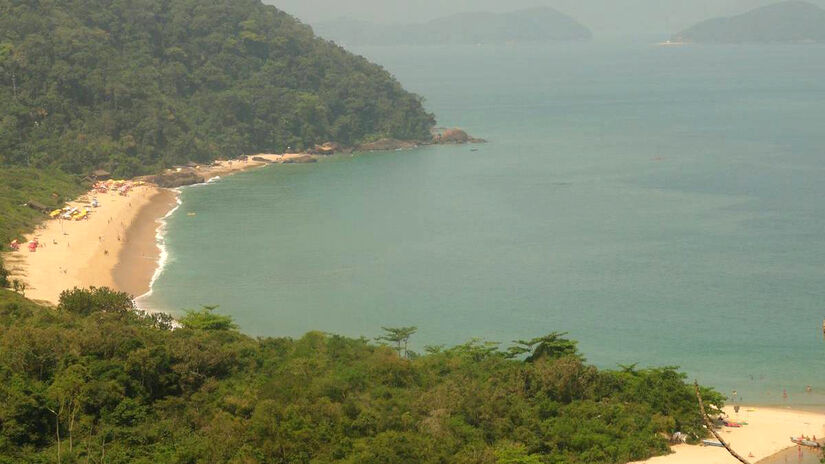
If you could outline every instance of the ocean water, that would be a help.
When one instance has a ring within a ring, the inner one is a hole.
[[[247,333],[258,336],[299,336],[311,329],[374,338],[383,326],[418,326],[413,345],[455,345],[476,337],[507,343],[556,331],[568,331],[591,363],[608,368],[637,362],[644,366],[679,365],[690,376],[726,392],[736,389],[745,403],[825,405],[825,285],[825,45],[660,47],[649,43],[596,43],[493,47],[375,48],[356,50],[394,73],[406,87],[420,94],[443,125],[463,127],[491,142],[484,145],[430,147],[412,151],[336,156],[313,165],[275,166],[239,174],[205,186],[183,189],[181,206],[168,220],[164,241],[169,260],[142,305],[174,312],[215,303]]]

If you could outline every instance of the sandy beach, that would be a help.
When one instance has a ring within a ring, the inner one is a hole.
[[[19,251],[4,253],[3,258],[12,274],[11,278],[25,282],[27,286],[25,293],[31,299],[57,305],[61,291],[75,287],[106,286],[138,296],[147,292],[158,261],[159,251],[156,241],[156,233],[162,218],[176,206],[177,192],[150,185],[135,186],[125,197],[113,192],[103,194],[91,191],[66,206],[86,208],[90,213],[88,218],[82,221],[47,219],[26,237],[26,242],[36,239],[42,246],[32,253],[23,245]],[[285,163],[304,154],[262,154],[254,156],[260,160],[222,161],[210,166],[196,167],[195,171],[207,179],[223,176],[273,163]],[[96,197],[101,205],[95,209],[89,204]]]
[[[31,252],[24,246],[19,251],[6,253],[3,258],[12,273],[12,278],[21,280],[27,284],[26,296],[34,300],[56,304],[63,290],[75,287],[104,286],[115,287],[112,272],[118,262],[120,253],[126,245],[126,232],[146,206],[171,194],[149,185],[134,187],[126,197],[114,192],[105,193],[89,192],[67,206],[85,208],[91,212],[88,218],[82,221],[50,219],[38,226],[34,232],[26,237],[27,242],[35,238],[41,245],[36,252]],[[94,209],[89,203],[96,197],[101,205]]]
[[[749,423],[740,428],[722,427],[721,434],[734,450],[754,464],[787,449],[795,446],[790,440],[791,436],[805,435],[820,438],[825,437],[825,415],[819,413],[785,409],[754,407],[742,407],[737,415],[731,407],[726,407],[725,411],[731,420]],[[674,454],[653,458],[643,462],[650,464],[736,464],[740,463],[723,448],[682,444],[673,446]]]

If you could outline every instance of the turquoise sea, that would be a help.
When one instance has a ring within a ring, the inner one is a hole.
[[[299,336],[311,329],[374,338],[383,326],[415,325],[414,346],[455,345],[476,337],[503,342],[567,330],[591,363],[604,367],[626,364],[681,366],[688,374],[727,393],[736,388],[745,403],[782,404],[784,388],[790,404],[825,405],[825,342],[821,328],[825,314],[825,45],[660,47],[649,42],[599,42],[491,47],[373,48],[356,51],[385,66],[409,89],[422,95],[443,126],[460,126],[490,141],[487,145],[430,147],[412,151],[336,156],[313,165],[273,166],[183,190],[181,207],[168,219],[165,241],[169,259],[143,306],[173,311],[215,303],[247,333],[258,336]]]

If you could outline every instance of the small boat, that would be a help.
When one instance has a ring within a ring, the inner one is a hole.
[[[718,441],[705,439],[706,440],[702,440],[702,444],[705,446],[721,447],[725,447],[722,443]]]
[[[797,438],[791,437],[791,441],[796,444],[816,448],[822,448],[823,446],[822,444],[816,441],[809,439],[805,437],[801,437]]]

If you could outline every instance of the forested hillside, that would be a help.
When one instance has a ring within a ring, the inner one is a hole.
[[[662,435],[678,430],[698,436],[704,433],[692,389],[674,369],[602,371],[586,364],[572,342],[555,333],[502,351],[494,344],[472,342],[449,349],[431,348],[422,357],[367,341],[311,332],[299,340],[283,338],[252,339],[235,331],[231,319],[207,309],[191,312],[181,320],[182,328],[170,331],[168,318],[135,313],[129,296],[105,290],[65,292],[57,309],[40,307],[11,292],[0,290],[0,463],[90,462],[123,463],[354,463],[362,464],[491,463],[620,463],[668,452],[667,441]],[[718,404],[720,395],[706,391],[706,399]]]
[[[25,1],[0,0],[0,166],[12,164],[36,167],[52,166],[80,175],[100,166],[121,177],[141,173],[186,160],[202,160],[261,151],[280,151],[332,140],[347,145],[373,138],[426,139],[434,117],[423,110],[420,98],[407,92],[384,69],[314,36],[311,29],[284,13],[257,0],[47,0]]]

